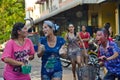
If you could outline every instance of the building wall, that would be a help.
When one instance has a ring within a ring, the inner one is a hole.
[[[92,18],[90,17],[94,14],[98,14],[98,25],[96,26],[100,27],[104,27],[102,26],[107,22],[109,22],[110,23],[113,30],[114,34],[116,34],[116,28],[115,28],[117,24],[116,21],[116,17],[117,13],[116,12],[116,7],[117,9],[116,3],[106,2],[107,3],[99,4],[93,4],[89,5],[88,16],[88,25],[91,25],[92,27],[91,22]]]

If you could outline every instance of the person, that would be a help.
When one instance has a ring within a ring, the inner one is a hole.
[[[114,41],[110,41],[109,38],[108,40],[109,34],[105,28],[98,30],[96,36],[97,43],[99,44],[99,59],[103,60],[99,62],[100,65],[104,65],[106,67],[107,71],[107,72],[103,80],[115,80],[115,78],[119,78],[117,79],[120,80],[120,63],[119,65],[120,61],[120,50],[116,43]]]
[[[11,35],[11,39],[7,41],[5,48],[2,54],[1,59],[4,63],[5,62],[6,65],[5,65],[3,74],[4,80],[31,80],[30,75],[28,74],[23,74],[21,68],[23,66],[28,63],[28,60],[30,60],[34,59],[34,53],[35,53],[32,41],[28,38],[26,38],[27,36],[27,27],[24,23],[20,22],[18,22],[14,24],[13,27]]]
[[[80,41],[80,47],[82,50],[82,59],[81,63],[83,66],[88,64],[88,59],[87,48],[88,50],[89,46],[88,42],[90,38],[90,33],[86,31],[86,26],[84,25],[83,24],[81,28],[82,30],[79,34],[79,35],[83,42],[86,49],[86,50],[84,49],[82,43]]]
[[[77,62],[79,69],[81,65],[81,52],[80,54],[81,51],[79,46],[78,41],[82,39],[79,39],[78,35],[76,34],[74,30],[75,28],[73,24],[69,24],[68,29],[68,33],[66,33],[65,38],[66,42],[68,42],[67,46],[68,50],[67,48],[68,52],[67,50],[68,54],[68,56],[70,59],[72,66],[73,80],[76,80],[76,74],[75,76],[76,68],[76,62]]]
[[[62,67],[61,63],[60,58],[59,50],[64,46],[65,42],[64,38],[60,37],[61,36],[56,36],[55,33],[58,29],[60,27],[56,25],[52,22],[53,21],[47,20],[43,22],[43,27],[42,27],[43,29],[44,37],[42,37],[41,36],[40,41],[38,45],[38,54],[37,54],[39,58],[42,57],[42,61],[41,74],[41,79],[44,80],[62,80]]]
[[[113,37],[113,33],[112,28],[110,25],[110,23],[106,22],[108,23],[105,23],[104,27],[108,32],[109,37],[108,38],[109,40],[114,41],[112,37]]]

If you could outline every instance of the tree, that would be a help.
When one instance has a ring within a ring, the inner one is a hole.
[[[0,34],[0,43],[1,43],[9,39],[10,38],[11,30],[13,26],[13,24],[20,21],[21,22],[26,22],[24,21],[25,13],[25,8],[24,10],[25,7],[24,0],[0,0],[0,31],[1,29]]]

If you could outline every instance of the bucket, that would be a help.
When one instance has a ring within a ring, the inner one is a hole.
[[[27,65],[22,66],[22,72],[23,74],[27,74],[31,73],[31,67],[33,67],[29,64],[25,64]]]

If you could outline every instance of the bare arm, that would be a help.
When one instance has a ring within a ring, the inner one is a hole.
[[[119,54],[117,53],[119,52],[115,52],[112,56],[108,57],[107,60],[111,60],[117,58]]]
[[[4,58],[3,62],[4,60],[4,62],[14,66],[20,66],[24,65],[24,63],[13,59],[11,58]]]
[[[84,41],[89,41],[90,37],[90,34],[88,32],[86,33],[88,36],[88,38],[81,39]]]
[[[43,54],[45,49],[44,45],[43,45],[39,43],[38,46],[38,50],[37,55],[39,58],[42,57]]]
[[[84,41],[89,41],[89,38],[85,38],[87,39],[81,39]]]
[[[80,33],[77,33],[77,37],[82,44],[83,48],[86,50],[85,46],[83,42],[83,38],[82,40],[79,34]]]
[[[30,55],[29,58],[29,60],[33,60],[34,59],[34,55]]]

